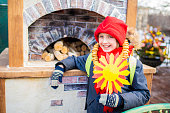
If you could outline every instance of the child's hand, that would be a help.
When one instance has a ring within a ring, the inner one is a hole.
[[[119,97],[121,96],[115,93],[113,94],[101,94],[97,97],[99,102],[100,103],[101,103],[106,106],[111,107],[117,107],[121,106],[122,102],[122,97]]]
[[[52,76],[51,77],[51,87],[55,89],[58,87],[58,81],[61,82],[62,82],[62,79],[64,71],[63,65],[59,65],[57,66],[56,66],[54,71],[53,72]]]

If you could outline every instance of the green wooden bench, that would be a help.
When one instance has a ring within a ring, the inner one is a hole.
[[[170,103],[161,103],[159,104],[155,104],[145,105],[134,108],[128,110],[123,112],[124,113],[144,113],[144,112],[148,113],[152,113],[153,111],[157,111],[157,113],[169,113],[170,109]]]

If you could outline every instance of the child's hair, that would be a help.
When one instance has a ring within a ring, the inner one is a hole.
[[[127,29],[126,38],[130,41],[131,45],[133,45],[135,50],[137,50],[141,48],[141,42],[139,36],[139,35],[136,30],[135,28],[129,27]]]
[[[121,47],[120,46],[118,41],[116,39],[116,45],[117,43],[116,48],[117,48]]]

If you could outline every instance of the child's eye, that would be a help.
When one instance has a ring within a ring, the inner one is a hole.
[[[109,36],[109,38],[114,38],[111,36]]]
[[[99,38],[103,38],[102,34],[101,36],[100,34]]]

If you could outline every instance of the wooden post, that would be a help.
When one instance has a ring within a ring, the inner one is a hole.
[[[151,94],[152,83],[153,77],[153,73],[145,73],[145,76],[147,80],[147,85],[150,92],[150,96]],[[148,105],[150,103],[150,99],[149,101],[144,105]]]
[[[23,67],[23,0],[8,0],[8,37],[9,53],[9,66],[12,67]]]
[[[5,95],[5,79],[0,79],[0,113],[6,113],[6,108]]]
[[[126,23],[129,27],[133,27],[136,28],[136,23],[137,9],[137,0],[128,0],[127,7],[127,12],[126,19]]]

